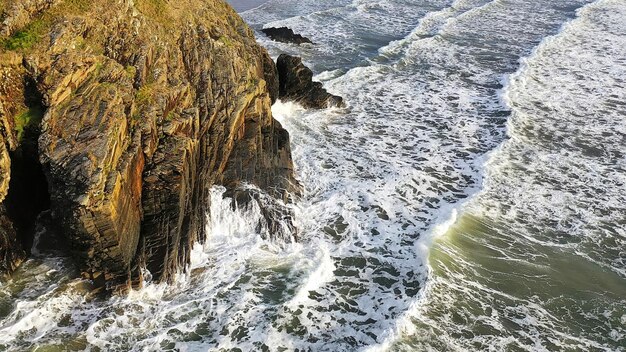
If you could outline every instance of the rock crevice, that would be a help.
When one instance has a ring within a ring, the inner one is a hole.
[[[9,188],[4,202],[8,216],[12,221],[17,232],[17,236],[25,252],[29,253],[33,243],[33,238],[38,215],[50,207],[50,196],[48,192],[48,185],[39,158],[39,137],[41,132],[40,123],[46,108],[41,105],[42,99],[36,88],[36,84],[30,77],[26,77],[24,84],[24,103],[27,109],[18,116],[18,139],[19,145],[13,150],[8,153],[11,161]]]

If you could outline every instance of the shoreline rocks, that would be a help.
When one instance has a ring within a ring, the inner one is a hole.
[[[303,64],[301,58],[292,56],[287,54],[281,54],[278,58],[276,63],[279,79],[279,98],[286,101],[293,101],[302,105],[306,108],[322,109],[330,107],[344,107],[345,105],[343,98],[329,93],[323,88],[322,83],[313,81],[313,72]]]
[[[286,27],[270,27],[261,29],[261,33],[262,32],[271,39],[278,42],[298,44],[298,45],[307,43],[312,45],[313,43],[310,39],[299,34],[294,33],[293,30]]]

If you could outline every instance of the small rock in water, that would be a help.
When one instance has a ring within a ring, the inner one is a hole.
[[[275,41],[286,43],[293,43],[298,44],[308,43],[313,44],[311,40],[299,34],[295,34],[292,30],[286,27],[274,28],[276,27],[271,27],[260,30],[271,39]]]
[[[277,61],[277,66],[279,77],[279,98],[286,101],[294,101],[301,104],[306,108],[322,109],[329,107],[345,107],[342,97],[336,96],[329,93],[323,88],[322,83],[313,81],[313,72],[303,64],[301,58],[292,56],[285,54],[281,54]]]

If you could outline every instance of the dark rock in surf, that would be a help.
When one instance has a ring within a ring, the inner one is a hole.
[[[330,94],[323,88],[322,83],[313,81],[313,72],[303,64],[301,58],[292,56],[285,54],[281,54],[277,61],[277,66],[279,78],[279,98],[286,101],[293,101],[302,105],[307,108],[321,109],[331,107],[341,107],[345,106],[343,98]]]
[[[271,27],[260,30],[271,39],[275,41],[286,43],[293,43],[299,45],[305,43],[313,44],[311,40],[299,34],[294,33],[290,28],[284,27],[274,28],[276,27]]]

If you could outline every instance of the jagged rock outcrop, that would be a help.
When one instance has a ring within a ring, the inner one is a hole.
[[[286,43],[292,43],[300,45],[306,43],[312,44],[311,40],[299,34],[294,33],[292,29],[285,27],[270,27],[261,29],[261,33],[262,32],[271,39],[275,41]]]
[[[33,15],[38,25],[10,29],[3,39],[4,55],[13,57],[11,65],[3,60],[0,66],[9,71],[15,82],[33,82],[44,114],[38,129],[38,154],[49,193],[50,214],[59,227],[83,273],[99,286],[114,289],[127,287],[140,281],[141,267],[147,267],[154,279],[167,280],[188,262],[191,245],[206,238],[205,227],[210,187],[220,184],[234,190],[244,183],[252,183],[279,199],[296,190],[288,134],[271,115],[271,104],[278,98],[278,73],[266,50],[257,44],[252,31],[232,9],[221,0],[186,0],[175,2],[144,0],[105,1],[57,0],[53,7]],[[15,150],[23,142],[14,134],[16,116],[35,105],[23,98],[29,95],[25,85],[9,81],[0,82],[0,88],[13,92],[0,101],[0,120],[5,126],[0,156],[3,161],[2,147]],[[5,23],[16,23],[5,17],[0,33],[6,32]],[[5,16],[10,13],[11,3],[5,2]]]
[[[323,109],[329,107],[342,107],[345,105],[341,97],[330,94],[323,88],[322,83],[313,81],[313,72],[303,64],[301,58],[288,55],[289,54],[281,54],[278,58],[276,63],[279,76],[279,99],[287,101],[294,101],[307,108]]]

